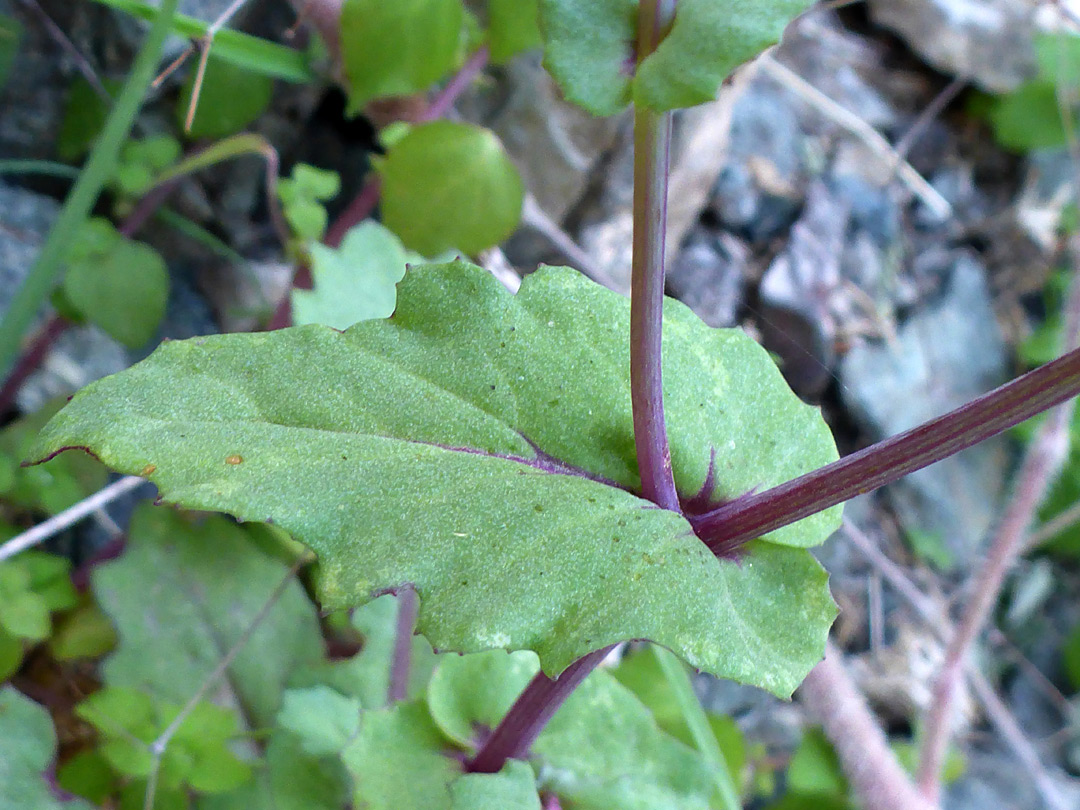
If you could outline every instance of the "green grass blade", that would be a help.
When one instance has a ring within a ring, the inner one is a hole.
[[[697,749],[705,760],[713,777],[724,810],[741,810],[742,806],[738,796],[738,790],[715,736],[710,728],[705,712],[693,689],[686,667],[676,655],[663,647],[654,644],[649,646],[655,656],[676,699],[684,719],[689,728]]]
[[[72,236],[86,219],[105,184],[114,172],[120,149],[129,136],[135,118],[156,69],[179,0],[163,0],[160,15],[155,21],[118,98],[79,178],[75,183],[35,263],[11,302],[9,309],[0,325],[0,376],[7,373],[19,350],[21,340],[61,275],[63,254]]]

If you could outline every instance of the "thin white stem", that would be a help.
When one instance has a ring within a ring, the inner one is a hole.
[[[216,33],[221,30],[242,7],[246,4],[247,0],[235,0],[223,11],[221,15],[211,23],[207,30],[205,35],[208,40],[212,40]]]
[[[883,156],[890,166],[895,166],[898,177],[938,218],[945,219],[953,214],[951,204],[898,153],[880,133],[861,118],[833,100],[797,74],[771,57],[767,52],[761,59],[762,67],[776,80],[827,117],[857,137],[873,150]]]
[[[295,561],[286,574],[272,592],[258,613],[240,636],[181,709],[173,720],[150,745],[149,749],[154,758],[153,768],[148,778],[144,806],[145,810],[152,810],[158,773],[162,758],[172,738],[190,714],[224,675],[235,659],[268,616],[302,566],[313,559],[311,554],[303,554]]]
[[[0,546],[0,561],[5,560],[50,538],[72,525],[93,514],[103,507],[146,482],[142,478],[135,476],[127,476],[107,486],[101,490],[42,523],[14,537]]]
[[[1043,765],[1038,754],[1015,718],[973,662],[969,660],[965,667],[965,676],[982,708],[1016,758],[1021,762],[1046,805],[1054,810],[1067,810],[1068,802]],[[878,548],[877,544],[851,522],[845,519],[844,530],[848,538],[868,560],[874,568],[915,611],[939,640],[943,641],[953,634],[955,628],[934,609],[932,601],[926,597],[902,570]]]
[[[807,676],[797,693],[804,706],[815,715],[835,749],[853,790],[865,807],[877,810],[929,810],[936,805],[921,796],[889,746],[884,733],[844,666],[842,653],[829,641],[827,645],[825,657]]]

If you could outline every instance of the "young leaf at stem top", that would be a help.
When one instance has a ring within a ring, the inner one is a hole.
[[[834,611],[820,566],[801,548],[823,541],[839,522],[836,508],[770,534],[720,561],[697,539],[685,518],[639,499],[628,389],[628,302],[567,269],[550,268],[531,275],[514,297],[479,267],[460,263],[416,269],[404,279],[393,320],[363,322],[343,333],[319,327],[171,342],[134,368],[85,388],[39,436],[38,458],[72,447],[86,447],[112,466],[151,477],[168,501],[279,524],[319,553],[324,606],[359,605],[379,593],[413,583],[421,601],[418,629],[440,650],[528,649],[537,650],[546,673],[555,674],[586,653],[629,638],[648,638],[669,647],[697,667],[787,695],[817,660]],[[737,330],[711,330],[682,305],[669,301],[666,310],[666,390],[675,480],[690,510],[790,478],[836,458],[832,437],[816,410],[798,402],[763,349]]]

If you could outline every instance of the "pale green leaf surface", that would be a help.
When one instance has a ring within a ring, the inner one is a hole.
[[[821,568],[807,553],[760,541],[746,545],[739,562],[717,560],[697,539],[683,518],[642,501],[631,492],[637,485],[627,374],[628,302],[567,269],[548,268],[529,277],[513,297],[486,272],[466,264],[415,269],[402,283],[393,320],[363,322],[344,333],[313,326],[276,332],[172,342],[129,371],[86,387],[40,436],[39,455],[84,445],[110,464],[134,474],[149,466],[166,499],[194,508],[228,511],[245,520],[272,520],[319,553],[323,604],[331,608],[361,603],[378,593],[412,582],[422,599],[418,627],[437,649],[469,652],[493,648],[534,649],[550,674],[590,651],[627,638],[648,638],[672,649],[696,667],[788,695],[818,658],[834,611]],[[665,380],[674,469],[680,492],[691,497],[703,486],[715,450],[714,499],[780,483],[836,457],[831,437],[817,412],[794,398],[765,352],[739,331],[710,330],[681,304],[666,307]],[[836,527],[836,509],[773,533],[768,539],[800,547],[819,543]]]
[[[345,72],[349,82],[349,110],[351,115],[360,112],[366,103],[377,98],[408,95],[424,91],[453,69],[457,57],[461,31],[465,20],[464,9],[461,0],[396,0],[392,4],[381,0],[345,0],[341,14],[341,43]]]
[[[245,631],[285,575],[287,567],[254,548],[246,530],[219,516],[195,522],[171,510],[142,504],[132,518],[128,549],[121,559],[95,568],[93,579],[94,592],[103,609],[115,622],[120,641],[117,651],[105,661],[104,673],[107,684],[142,689],[170,703],[183,704]],[[230,666],[228,682],[235,691],[234,698],[256,723],[269,723],[277,713],[285,685],[293,671],[322,658],[315,612],[298,582],[291,584]]]
[[[15,507],[55,514],[66,509],[103,487],[107,480],[107,469],[90,456],[79,454],[68,454],[41,465],[15,468],[15,481],[4,493],[5,501]],[[17,460],[25,458],[41,429],[63,404],[64,397],[47,403],[37,411],[4,427],[0,432],[0,452],[9,454]]]
[[[399,599],[390,593],[377,598],[353,611],[351,622],[362,638],[362,650],[348,660],[324,662],[300,672],[290,680],[290,687],[301,688],[324,685],[347,697],[356,698],[364,709],[380,709],[387,704],[399,608]],[[413,698],[423,694],[437,659],[426,639],[421,636],[414,636],[411,655],[410,680],[407,696]]]
[[[422,702],[400,703],[389,709],[365,712],[362,716],[361,729],[355,741],[343,752],[342,759],[348,771],[353,775],[356,785],[354,804],[367,810],[441,810],[450,806],[450,785],[461,772],[458,764],[441,750],[446,744]]]
[[[497,650],[463,656],[446,656],[441,658],[427,688],[427,700],[432,719],[445,735],[463,747],[476,747],[479,740],[478,731],[489,731],[495,727],[536,673],[539,667],[535,654],[525,651],[513,653]]]
[[[311,266],[314,288],[310,290],[296,289],[291,292],[293,321],[297,325],[317,323],[343,330],[362,320],[388,317],[393,313],[396,302],[396,284],[404,277],[407,259],[404,247],[393,233],[378,223],[368,221],[352,227],[337,249],[314,243],[310,249]]]
[[[540,25],[544,41],[544,64],[556,81],[567,99],[596,115],[612,115],[621,111],[631,101],[636,45],[638,3],[634,0],[596,0],[584,3],[579,0],[540,0]]]
[[[272,734],[266,751],[265,767],[258,770],[253,781],[234,791],[199,798],[197,805],[198,810],[341,810],[348,800],[348,779],[340,763],[332,760],[313,758],[304,753],[295,737],[284,731],[276,729]]]
[[[44,772],[54,758],[56,751],[56,735],[48,711],[8,685],[0,688],[0,806],[6,810],[90,810],[90,805],[81,800],[61,801],[53,797],[45,781]]]
[[[465,774],[451,784],[451,810],[540,810],[541,806],[532,769],[521,761],[509,760],[501,772],[494,774]]]
[[[573,807],[604,808],[618,807],[622,810],[657,808],[708,808],[713,786],[703,761],[696,753],[661,730],[647,708],[606,670],[600,669],[591,674],[558,711],[532,747],[532,759],[545,789],[551,789]],[[429,686],[428,704],[437,726],[459,742],[473,742],[476,729],[495,727],[521,690],[538,668],[535,656],[524,651],[510,655],[495,651],[462,657],[443,658]]]
[[[553,718],[532,749],[548,768],[541,775],[542,787],[552,789],[576,808],[646,810],[708,808],[713,789],[712,781],[699,755],[688,747],[660,731],[649,711],[634,695],[604,670],[598,670],[585,680]]]
[[[503,64],[519,53],[540,46],[542,41],[538,24],[539,0],[488,0],[488,30],[490,41],[491,61],[495,64]]]
[[[610,672],[618,681],[633,692],[649,709],[660,728],[688,746],[694,746],[693,737],[683,711],[652,650],[641,648],[631,652]],[[745,742],[736,722],[725,715],[707,713],[707,720],[727,763],[728,770],[737,777],[743,771],[746,761]]]
[[[321,685],[303,689],[290,689],[285,692],[282,708],[277,717],[278,725],[295,735],[305,753],[313,757],[330,756],[340,753],[357,733],[360,725],[361,703],[354,698],[349,698],[326,686]]]
[[[388,228],[399,236],[406,247],[428,257],[456,248],[471,256],[498,244],[510,236],[520,219],[524,196],[524,184],[496,135],[483,127],[458,122],[435,121],[414,127],[390,149],[380,167],[382,182],[381,206],[382,220]]]
[[[714,100],[722,82],[731,71],[779,40],[785,26],[810,5],[811,0],[769,0],[765,2],[748,2],[744,0],[680,0],[672,29],[653,54],[647,57],[638,68],[633,89],[635,102],[660,111],[692,106]]]

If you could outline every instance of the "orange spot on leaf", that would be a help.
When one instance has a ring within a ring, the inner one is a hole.
[[[148,477],[156,471],[156,465],[152,464],[147,464],[142,470],[140,474],[141,477]]]
[[[243,461],[243,457],[237,454],[228,456],[225,460],[227,464],[234,465],[240,465]]]

